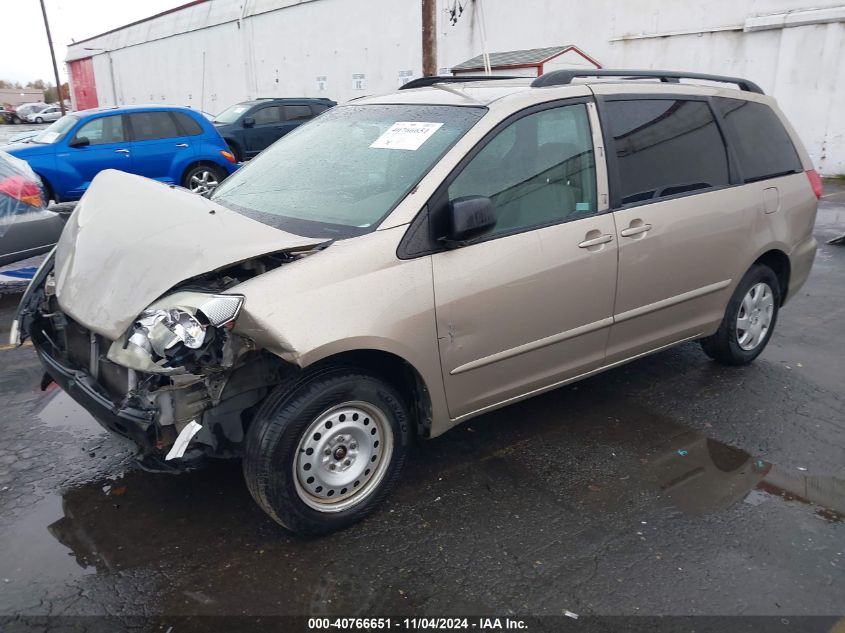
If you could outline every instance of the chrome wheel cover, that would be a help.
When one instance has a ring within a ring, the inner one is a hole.
[[[737,341],[741,349],[748,351],[754,350],[765,339],[771,325],[774,313],[774,299],[772,290],[766,282],[760,282],[751,287],[743,299],[739,309],[736,324]]]
[[[309,507],[322,512],[339,512],[360,503],[375,491],[383,479],[390,463],[393,449],[393,433],[385,413],[375,405],[366,402],[354,401],[337,405],[318,416],[308,427],[300,439],[293,465],[295,487],[299,498]]]
[[[202,170],[194,173],[189,180],[189,188],[192,192],[200,194],[206,194],[212,192],[219,185],[219,181],[213,172],[209,170]]]

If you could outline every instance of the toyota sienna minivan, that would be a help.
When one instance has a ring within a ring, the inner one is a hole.
[[[343,527],[368,514],[394,488],[415,437],[433,438],[465,420],[686,341],[699,340],[706,354],[721,363],[740,366],[756,359],[772,336],[780,308],[796,294],[809,274],[816,248],[812,233],[821,183],[799,139],[772,99],[749,80],[665,71],[555,71],[535,79],[429,77],[411,82],[400,91],[339,106],[291,132],[221,184],[210,198],[119,171],[101,172],[72,215],[55,250],[35,276],[21,303],[12,340],[30,337],[46,370],[43,386],[54,380],[109,430],[134,440],[147,468],[189,468],[208,457],[241,457],[247,485],[257,503],[278,523],[300,533],[320,533]]]

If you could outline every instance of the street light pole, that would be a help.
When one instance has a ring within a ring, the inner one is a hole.
[[[44,0],[40,0],[41,7],[51,56],[56,86],[60,109],[63,117],[66,114],[59,75],[51,36],[49,24],[45,7]]]

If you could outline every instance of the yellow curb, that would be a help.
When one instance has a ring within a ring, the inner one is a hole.
[[[0,345],[0,351],[4,351],[12,349],[19,347],[18,345],[6,344],[4,345]],[[23,347],[31,347],[32,345],[31,341],[27,340],[20,346]]]

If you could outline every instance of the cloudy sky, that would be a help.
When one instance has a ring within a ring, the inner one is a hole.
[[[63,82],[68,79],[64,62],[67,44],[74,40],[80,40],[186,3],[188,0],[45,0],[60,76]],[[2,0],[3,8],[0,24],[0,79],[25,83],[39,78],[54,83],[53,73],[39,0]]]

